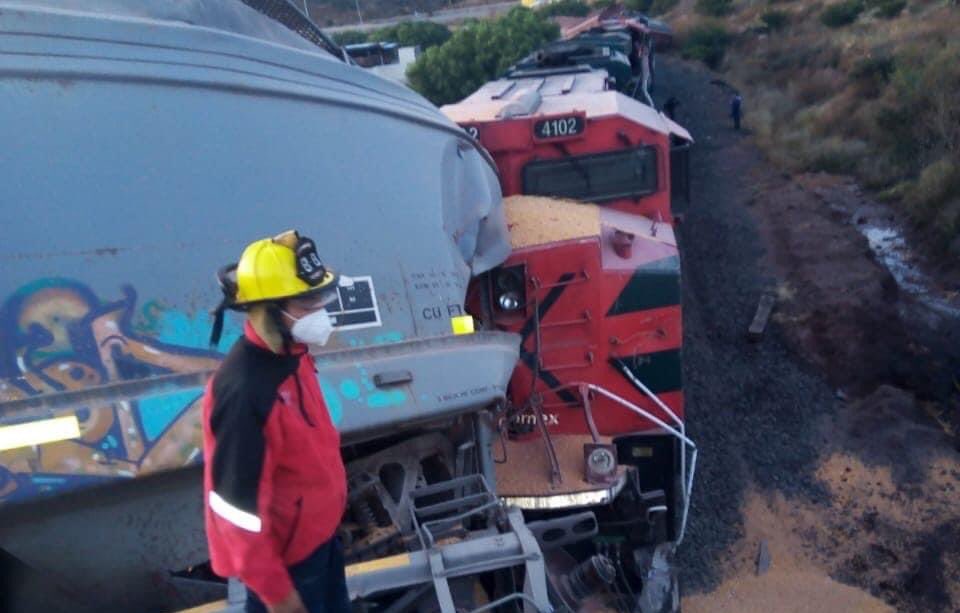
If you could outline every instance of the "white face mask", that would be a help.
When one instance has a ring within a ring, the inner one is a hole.
[[[294,317],[285,311],[284,314],[294,321],[291,331],[292,337],[299,342],[310,345],[325,345],[329,339],[334,329],[333,321],[327,311],[321,309],[299,318]]]

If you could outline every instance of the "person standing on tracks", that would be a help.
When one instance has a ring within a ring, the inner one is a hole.
[[[346,503],[346,475],[340,452],[340,437],[330,418],[320,390],[308,345],[325,345],[334,327],[325,307],[337,298],[338,276],[322,264],[313,241],[292,231],[248,245],[237,264],[221,268],[218,276],[224,296],[216,311],[210,345],[219,343],[226,308],[247,313],[243,336],[235,343],[205,389],[202,404],[203,411],[205,524],[213,571],[224,577],[238,577],[247,587],[247,613],[347,613],[351,610],[345,580],[343,549],[336,534]]]
[[[733,121],[735,130],[739,132],[741,128],[742,108],[742,95],[738,92],[734,94],[731,100],[730,107],[730,115]]]

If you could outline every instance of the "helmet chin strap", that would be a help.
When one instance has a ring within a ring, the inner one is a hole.
[[[234,308],[234,301],[237,293],[236,276],[237,264],[229,264],[220,268],[217,272],[216,277],[223,297],[218,305],[210,314],[214,316],[214,321],[210,339],[210,348],[216,348],[219,343],[221,337],[224,322],[225,312],[228,308]]]
[[[211,313],[214,318],[209,344],[211,348],[216,348],[218,345],[222,334],[225,312],[228,306],[228,301],[225,297]]]

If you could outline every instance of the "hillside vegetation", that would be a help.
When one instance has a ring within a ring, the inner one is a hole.
[[[701,60],[725,74],[725,79],[744,94],[745,124],[773,161],[790,171],[818,171],[855,175],[863,184],[901,207],[929,238],[935,250],[950,253],[952,262],[960,261],[960,38],[960,6],[948,0],[686,0],[667,16],[679,34],[686,57]]]

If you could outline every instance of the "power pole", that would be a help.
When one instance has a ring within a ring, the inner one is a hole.
[[[355,4],[358,17],[360,25],[363,25],[363,20],[359,4],[359,0],[355,0]]]

